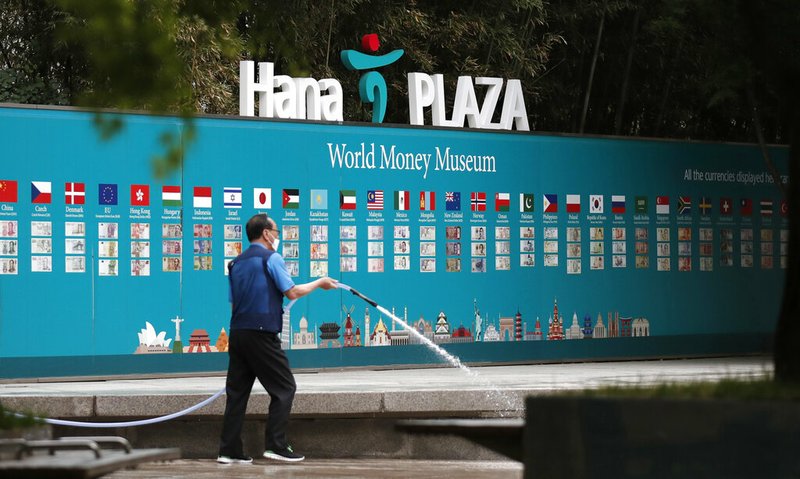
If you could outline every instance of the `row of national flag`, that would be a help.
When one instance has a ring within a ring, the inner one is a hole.
[[[434,211],[437,207],[437,194],[433,191],[421,191],[413,196],[409,190],[396,190],[390,193],[375,189],[366,191],[365,201],[367,210],[383,210],[390,203],[395,211],[412,210],[412,196],[421,211]],[[627,200],[625,195],[610,195],[610,206],[606,201],[609,197],[604,195],[565,194],[566,213],[579,213],[586,210],[589,214],[625,214],[627,210]],[[762,216],[771,217],[775,208],[773,199],[762,199],[757,203],[751,198],[742,198],[736,201],[729,197],[721,197],[718,204],[719,216],[733,215],[737,208],[740,216],[752,216],[757,205]],[[655,214],[660,215],[671,214],[673,206],[677,215],[691,215],[694,203],[691,196],[679,196],[673,201],[670,196],[655,196]],[[30,184],[31,204],[50,204],[53,200],[52,182],[33,180]],[[86,205],[87,192],[85,183],[69,182],[64,185],[64,202],[68,205]],[[97,195],[97,204],[105,206],[118,205],[120,201],[119,184],[98,184]],[[150,184],[131,184],[129,205],[134,206],[151,206]],[[164,184],[161,188],[163,207],[182,207],[182,186]],[[212,187],[196,186],[192,188],[192,206],[196,208],[211,208],[213,204]],[[223,187],[222,192],[222,203],[225,208],[241,208],[243,203],[243,187]],[[16,180],[0,180],[0,202],[15,203],[19,201],[19,186]],[[487,192],[470,192],[468,197],[464,197],[464,209],[475,212],[487,211]],[[257,209],[272,209],[272,188],[252,188],[253,207]],[[300,189],[282,189],[281,194],[281,206],[285,209],[299,209],[301,201]],[[356,189],[339,190],[339,208],[343,210],[356,210],[359,203]],[[328,209],[328,189],[311,189],[310,194],[310,208],[317,210]],[[444,195],[444,211],[462,211],[462,192],[448,190]],[[559,194],[544,194],[541,199],[542,213],[559,213]],[[494,193],[494,211],[507,212],[511,210],[512,194],[505,192]],[[520,193],[518,202],[519,212],[535,212],[535,195],[531,193]],[[637,214],[650,214],[649,196],[635,196],[632,210]],[[696,207],[703,216],[712,215],[714,201],[709,197],[704,196],[697,199]],[[788,214],[787,200],[781,200],[777,211],[784,217]]]

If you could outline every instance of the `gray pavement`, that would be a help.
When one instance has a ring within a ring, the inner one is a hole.
[[[446,416],[471,411],[480,416],[521,416],[524,396],[545,394],[615,385],[646,385],[666,382],[675,383],[717,380],[726,377],[764,377],[772,374],[772,359],[761,356],[725,358],[551,364],[475,367],[472,376],[454,368],[407,369],[399,370],[346,370],[296,374],[298,390],[292,415],[299,417],[342,417],[356,414],[402,416],[413,413],[419,416]],[[154,416],[172,413],[197,403],[223,388],[225,379],[221,374],[202,377],[143,379],[119,379],[58,382],[0,382],[0,400],[10,409],[32,409],[58,417],[112,417],[125,418]],[[269,398],[257,382],[248,413],[259,414],[266,410]],[[219,416],[225,408],[222,398],[192,414],[198,416]]]
[[[106,477],[110,479],[190,478],[194,479],[241,478],[267,477],[280,479],[323,478],[373,479],[382,478],[390,479],[421,478],[497,479],[504,478],[512,479],[523,478],[523,466],[520,462],[506,461],[434,461],[375,459],[330,460],[309,460],[296,464],[277,464],[259,460],[251,465],[219,465],[210,460],[184,460],[161,463],[145,464],[133,470],[118,471]]]

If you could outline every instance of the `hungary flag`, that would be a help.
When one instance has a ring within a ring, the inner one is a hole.
[[[181,194],[181,186],[162,186],[162,203],[164,207],[179,207],[182,205]]]

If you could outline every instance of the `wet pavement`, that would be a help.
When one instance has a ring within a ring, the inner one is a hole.
[[[445,478],[472,479],[514,479],[523,477],[523,463],[508,461],[452,461],[377,459],[335,459],[321,460],[308,459],[300,463],[292,464],[278,464],[264,460],[258,460],[252,465],[220,465],[211,460],[182,460],[159,463],[143,464],[136,469],[119,471],[105,477],[109,479],[182,478],[202,479],[267,477],[280,479],[323,478],[373,479],[378,478],[394,479],[407,478],[424,479]]]

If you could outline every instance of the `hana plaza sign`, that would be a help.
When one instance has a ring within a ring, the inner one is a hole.
[[[521,82],[517,78],[506,81],[501,78],[460,76],[457,83],[452,114],[448,119],[445,108],[446,100],[443,74],[408,73],[409,124],[424,125],[426,109],[430,109],[431,125],[458,128],[465,127],[483,129],[528,131],[529,127]],[[276,75],[272,62],[258,62],[258,81],[254,61],[241,61],[240,66],[240,116],[254,116],[256,108],[255,99],[258,94],[258,117],[274,118],[343,121],[343,87],[337,79],[294,78],[287,75]],[[349,70],[364,72],[359,81],[359,94],[362,101],[373,105],[372,123],[382,123],[386,112],[388,95],[385,79],[376,69],[390,65],[400,59],[404,52],[398,49],[382,55],[373,54],[380,48],[377,34],[367,34],[362,39],[362,49],[369,53],[346,49],[339,54],[343,63]],[[475,86],[485,89],[483,101],[479,104]],[[491,121],[501,103],[500,122]]]

